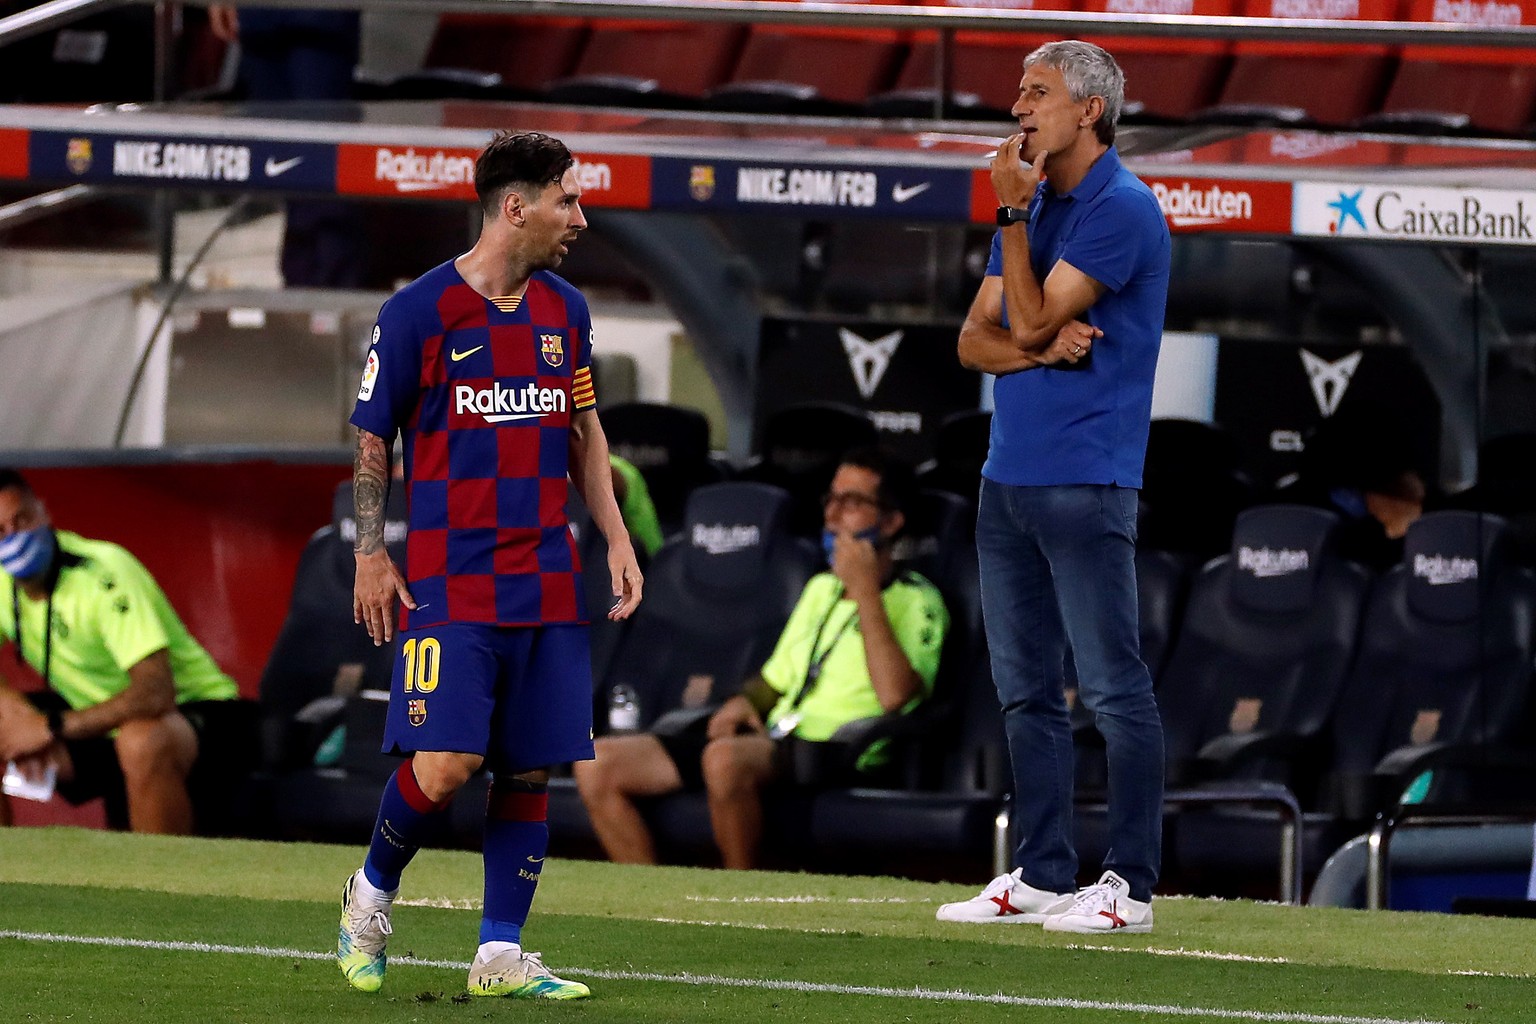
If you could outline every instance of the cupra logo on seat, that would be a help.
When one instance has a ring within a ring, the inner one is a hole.
[[[840,328],[838,332],[859,392],[865,400],[871,399],[888,369],[891,359],[902,340],[904,331],[898,330],[876,339],[867,339],[845,328]]]
[[[1334,362],[1327,361],[1304,349],[1299,352],[1310,382],[1311,389],[1323,416],[1328,417],[1336,412],[1364,353],[1358,351]]]

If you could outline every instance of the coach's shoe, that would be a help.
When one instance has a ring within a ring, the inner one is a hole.
[[[336,959],[344,975],[353,987],[363,992],[377,992],[381,987],[386,967],[386,941],[392,930],[390,922],[390,904],[370,901],[362,897],[357,889],[362,874],[360,870],[348,879],[344,887]]]
[[[1149,934],[1153,928],[1153,914],[1150,902],[1137,901],[1128,897],[1128,884],[1114,872],[1106,871],[1097,883],[1078,892],[1067,909],[1044,919],[1043,928],[1047,931],[1092,934],[1116,933],[1131,934]]]
[[[468,974],[468,992],[475,996],[509,996],[515,998],[536,998],[560,1000],[578,999],[590,996],[590,990],[585,984],[562,979],[552,974],[541,962],[541,954],[524,952],[517,944],[511,944],[509,948],[489,957],[478,951]]]
[[[941,905],[935,916],[941,921],[984,923],[1017,923],[1040,924],[1048,914],[1060,912],[1070,906],[1074,898],[1073,893],[1059,894],[1035,888],[1021,881],[1022,869],[1017,867],[1013,872],[996,877],[977,896],[965,901]]]

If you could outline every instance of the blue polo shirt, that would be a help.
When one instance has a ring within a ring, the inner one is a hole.
[[[1086,361],[1068,369],[1040,368],[999,376],[995,382],[990,447],[982,475],[996,482],[1019,486],[1103,484],[1140,488],[1150,421],[1153,383],[1163,329],[1169,278],[1171,242],[1168,227],[1151,190],[1123,166],[1113,146],[1097,159],[1077,188],[1060,196],[1043,181],[1032,200],[1028,225],[1033,271],[1042,285],[1057,260],[1064,260],[1106,287],[1106,293],[1085,312],[1085,321],[1103,330]],[[1001,231],[993,239],[987,275],[1002,275]]]

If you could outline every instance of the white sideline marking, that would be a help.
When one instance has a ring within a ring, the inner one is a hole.
[[[930,904],[934,902],[931,898],[915,899],[896,897],[862,898],[854,897],[846,898],[806,895],[779,897],[713,897],[690,895],[684,898],[691,902],[761,904],[829,904],[833,903],[846,904]]]
[[[1270,957],[1183,948],[1107,946],[1074,944],[1065,945],[1066,949],[1100,952],[1131,953],[1141,953],[1150,955],[1238,962],[1285,964],[1292,963],[1285,957]]]
[[[756,930],[775,931],[792,930],[796,932],[841,935],[857,934],[849,929],[821,928],[806,929],[802,928],[786,929],[780,926],[757,923],[749,923],[660,917],[646,919],[654,923],[677,924],[710,927],[742,928]]]
[[[1086,1010],[1300,1024],[1447,1024],[1443,1021],[1246,1010],[1056,998],[1029,997],[916,987],[906,989],[878,986],[852,986],[791,980],[742,978],[686,972],[675,974],[571,968],[562,968],[562,973],[606,980],[666,982],[691,985],[914,999],[938,1002],[956,1002]],[[0,939],[187,952],[204,952],[259,956],[278,959],[332,960],[335,954],[311,950],[79,935],[0,929]],[[395,963],[467,971],[469,962],[399,957]]]

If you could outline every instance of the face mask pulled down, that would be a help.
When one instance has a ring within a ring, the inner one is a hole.
[[[43,525],[27,531],[20,531],[0,541],[0,568],[16,579],[25,580],[41,575],[51,564],[56,548],[56,539],[51,526]]]

